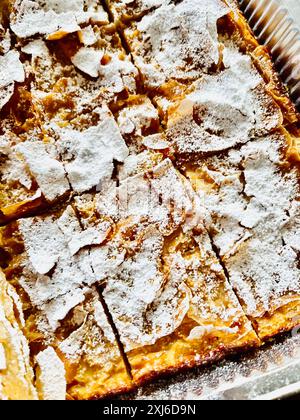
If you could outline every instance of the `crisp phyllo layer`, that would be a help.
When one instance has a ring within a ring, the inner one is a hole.
[[[179,101],[171,106],[167,112],[167,137],[175,148],[177,153],[183,154],[192,153],[210,153],[228,149],[247,142],[254,138],[271,132],[282,125],[283,121],[282,112],[269,92],[262,77],[254,66],[250,57],[240,52],[233,43],[223,49],[223,63],[225,68],[217,74],[205,76],[194,84],[190,89],[191,92]]]
[[[37,211],[42,207],[55,202],[60,198],[67,196],[70,191],[70,187],[63,164],[60,160],[57,149],[53,141],[41,141],[42,133],[34,133],[26,139],[22,139],[12,133],[8,132],[1,137],[2,148],[0,145],[0,178],[1,182],[0,187],[1,202],[0,207],[2,213],[0,216],[1,223],[7,222],[11,219],[23,216],[30,212]]]
[[[35,400],[38,398],[34,385],[34,379],[33,370],[30,363],[29,350],[29,345],[22,331],[24,327],[24,321],[21,302],[13,287],[7,281],[2,271],[0,271],[0,400]]]
[[[147,149],[156,150],[158,151],[168,149],[169,145],[164,138],[164,134],[161,127],[159,112],[147,95],[132,95],[124,101],[118,103],[113,111],[121,133],[126,142],[131,154],[135,158],[137,154]]]
[[[63,116],[63,111],[67,114],[73,114],[82,107],[93,109],[94,101],[99,102],[99,97],[113,102],[119,97],[123,98],[136,92],[136,84],[138,77],[138,72],[124,48],[119,34],[114,24],[100,25],[91,24],[60,40],[46,41],[38,37],[34,39],[29,38],[21,41],[21,50],[25,54],[27,69],[33,80],[32,85],[33,95],[47,113],[48,118],[53,118],[59,110]]]
[[[173,80],[180,82],[190,82],[199,78],[204,74],[216,68],[220,60],[220,53],[217,29],[217,21],[231,11],[221,0],[184,0],[180,2],[167,2],[157,9],[143,17],[140,21],[131,23],[125,30],[125,35],[133,56],[135,63],[142,73],[145,85],[149,88],[158,88]]]
[[[207,362],[237,349],[258,345],[259,341],[226,279],[225,274],[213,250],[210,239],[202,223],[202,206],[190,183],[175,169],[170,160],[165,159],[152,170],[141,172],[141,168],[137,165],[132,175],[120,181],[120,186],[114,186],[91,201],[87,197],[77,201],[77,208],[86,229],[91,229],[99,218],[110,218],[113,229],[108,240],[91,251],[94,272],[99,279],[103,278],[102,294],[116,327],[130,364],[135,384],[162,373]]]
[[[0,161],[1,191],[2,198],[1,207],[3,223],[10,219],[17,218],[42,207],[56,203],[69,197],[71,193],[81,193],[95,189],[103,182],[111,178],[114,171],[114,162],[123,162],[129,154],[128,149],[114,118],[107,106],[103,105],[94,111],[95,120],[86,128],[76,123],[72,126],[65,127],[54,123],[37,132],[37,130],[17,136],[9,132],[1,137],[0,150],[2,152]]]
[[[270,136],[259,138],[238,149],[200,161],[187,170],[187,176],[193,180],[195,187],[203,198],[207,209],[206,225],[210,231],[215,245],[229,274],[229,279],[242,303],[246,314],[253,320],[262,339],[270,337],[283,330],[287,330],[298,324],[300,282],[299,260],[299,169],[296,164],[287,162],[288,140],[285,131],[279,131]]]
[[[25,332],[30,344],[37,372],[37,385],[39,394],[42,399],[62,399],[63,389],[67,390],[69,398],[84,399],[100,397],[130,389],[130,380],[113,331],[108,321],[97,290],[98,281],[93,268],[90,247],[100,245],[110,233],[110,225],[104,221],[95,228],[83,231],[73,208],[69,206],[56,214],[35,217],[21,220],[2,229],[1,252],[3,256],[3,264],[9,282],[15,286],[22,299],[25,315]],[[51,368],[52,363],[57,367],[57,374]],[[53,385],[54,380],[58,382],[57,386]]]
[[[27,0],[12,0],[10,22],[12,31],[20,38],[29,38],[35,35],[40,35],[49,40],[56,40],[62,38],[68,34],[81,30],[81,25],[85,25],[91,22],[99,24],[108,23],[108,17],[100,2],[95,0],[71,0],[63,2],[50,0],[46,1],[40,0],[31,1]]]

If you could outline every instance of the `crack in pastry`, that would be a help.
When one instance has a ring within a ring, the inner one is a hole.
[[[207,210],[206,224],[211,233],[214,243],[227,270],[230,281],[243,305],[244,311],[254,322],[261,339],[266,339],[283,330],[289,329],[298,324],[299,298],[300,287],[299,278],[299,171],[296,166],[289,164],[286,158],[287,142],[284,131],[279,131],[267,137],[258,138],[237,150],[232,150],[225,154],[208,158],[185,172],[193,181],[195,187],[203,197]]]
[[[130,26],[124,30],[125,35],[135,63],[143,75],[145,86],[150,89],[158,88],[171,80],[190,82],[200,78],[204,74],[208,72],[219,63],[219,46],[217,32],[217,20],[229,13],[229,9],[220,0],[202,0],[200,4],[197,0],[184,0],[178,3],[174,2],[167,3],[145,16],[138,22],[132,22]]]
[[[98,198],[91,203],[87,200],[77,200],[76,204],[83,221],[83,226],[90,227],[99,216],[108,217],[115,222],[115,226],[108,242],[90,251],[94,272],[98,279],[103,279],[102,294],[118,332],[129,362],[135,383],[141,383],[150,378],[162,373],[207,362],[211,358],[239,348],[258,345],[259,341],[228,283],[217,259],[212,250],[209,238],[201,226],[201,205],[189,183],[176,171],[169,160],[164,160],[153,171],[137,174],[121,181],[119,186],[108,191],[106,195],[100,193]],[[194,236],[192,229],[200,229]],[[220,307],[216,302],[220,298]]]
[[[109,234],[110,226],[107,222],[98,223],[97,228],[83,230],[72,207],[68,207],[55,215],[47,215],[21,220],[4,228],[2,232],[2,248],[9,257],[5,271],[11,283],[15,285],[22,299],[26,317],[26,332],[37,369],[37,389],[41,399],[60,399],[67,386],[67,395],[72,399],[84,399],[129,390],[132,386],[115,338],[107,319],[98,294],[93,286],[99,283],[93,270],[89,247],[101,244]],[[48,357],[53,361],[53,367],[49,366]]]
[[[94,399],[109,395],[117,394],[121,392],[126,392],[132,389],[133,385],[128,374],[113,331],[108,321],[102,305],[99,299],[99,294],[95,291],[87,298],[86,303],[75,309],[80,312],[84,318],[81,324],[69,335],[63,340],[61,340],[58,346],[58,351],[64,361],[67,371],[67,380],[68,384],[67,394],[70,398],[77,399]]]
[[[17,400],[21,399],[30,400],[37,400],[37,393],[34,384],[33,370],[30,364],[28,343],[22,331],[24,323],[21,305],[19,298],[11,285],[7,281],[2,271],[0,271],[0,400]]]

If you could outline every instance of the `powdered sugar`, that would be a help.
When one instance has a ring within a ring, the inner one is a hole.
[[[104,181],[111,178],[113,171],[113,161],[116,160],[120,162],[124,161],[128,154],[128,150],[115,121],[109,113],[104,111],[100,117],[102,119],[97,126],[93,126],[82,132],[74,129],[62,129],[56,128],[60,138],[58,145],[70,183],[74,191],[83,193],[97,186]]]
[[[84,46],[79,49],[74,56],[70,58],[75,67],[82,71],[84,73],[93,78],[98,78],[101,82],[102,87],[115,94],[122,92],[126,88],[129,92],[134,93],[136,88],[136,83],[135,79],[138,75],[138,71],[129,59],[118,51],[105,51],[105,49],[98,49],[92,46]],[[102,62],[102,58],[105,58],[104,63]]]
[[[5,54],[10,50],[11,46],[11,38],[9,30],[4,28],[0,22],[0,52],[3,56]]]
[[[21,63],[19,54],[16,50],[12,50],[0,57],[0,110],[5,106],[12,96],[14,91],[15,82],[23,83],[25,79],[25,72],[22,63]]]
[[[111,228],[111,224],[108,222],[104,222],[98,224],[96,228],[94,227],[90,227],[73,237],[69,244],[71,255],[74,255],[83,248],[87,246],[100,245],[104,242],[110,232]]]
[[[118,116],[118,124],[120,128],[121,133],[125,135],[134,133],[137,135],[142,136],[143,132],[149,130],[152,124],[154,123],[158,124],[159,118],[157,109],[156,109],[148,98],[144,98],[141,102],[127,107],[121,110]]]
[[[133,55],[136,63],[144,75],[147,86],[156,87],[164,81],[171,79],[193,80],[198,78],[220,60],[219,56],[217,34],[217,20],[228,13],[229,9],[220,0],[184,0],[175,4],[164,4],[152,13],[147,15],[131,29],[125,31],[133,50]],[[141,41],[135,41],[135,28],[139,32]]]
[[[66,394],[66,374],[64,365],[57,355],[55,351],[52,347],[49,347],[39,353],[36,357],[36,361],[38,365],[38,375],[37,380],[38,388],[40,399],[45,400],[65,400]]]
[[[45,219],[24,219],[19,221],[19,228],[21,233],[24,238],[24,242],[32,265],[35,271],[40,274],[47,274],[54,267],[58,260],[64,243],[63,235],[55,222],[54,218],[50,217]]]
[[[193,203],[185,189],[184,183],[168,158],[148,173],[140,173],[121,182],[119,187],[108,190],[104,196],[100,194],[98,200],[98,211],[117,220],[120,219],[125,219],[132,216],[141,220],[146,219],[151,223],[156,224],[158,228],[164,235],[168,235],[172,233],[186,221],[188,215],[193,211]]]
[[[94,49],[89,47],[82,47],[72,58],[72,62],[77,68],[90,76],[94,78],[98,77],[101,67],[101,60],[104,54],[104,51]]]
[[[83,357],[92,366],[102,366],[108,368],[107,364],[110,364],[114,360],[120,359],[120,355],[117,343],[112,329],[107,319],[102,306],[95,292],[84,305],[83,309],[85,313],[85,319],[81,326],[73,332],[60,344],[59,348],[68,360],[77,360]]]
[[[282,124],[282,116],[280,110],[271,97],[264,89],[263,80],[252,64],[250,57],[243,55],[235,48],[226,47],[224,54],[224,62],[226,69],[219,74],[205,77],[195,84],[194,91],[183,99],[169,116],[167,136],[174,145],[179,153],[208,152],[215,152],[231,148],[238,144],[245,143],[255,136],[266,134]]]
[[[142,241],[141,250],[131,258],[125,260],[119,268],[115,276],[110,276],[104,291],[103,295],[116,324],[126,351],[148,344],[154,344],[158,337],[153,333],[152,326],[148,335],[144,328],[145,320],[142,318],[147,317],[147,308],[155,299],[164,282],[164,278],[160,270],[160,256],[162,252],[163,243],[161,234],[154,228],[148,228],[141,237]]]
[[[300,288],[297,249],[293,237],[299,236],[297,220],[299,216],[299,208],[298,199],[299,195],[297,171],[291,169],[286,173],[281,171],[280,166],[282,157],[281,150],[284,146],[285,138],[278,133],[272,136],[252,141],[238,151],[231,151],[226,159],[222,156],[209,159],[206,166],[210,167],[203,170],[216,184],[204,194],[204,201],[209,213],[207,224],[214,227],[214,242],[219,249],[229,272],[230,279],[240,298],[244,302],[247,313],[252,316],[257,316],[279,305],[283,296],[294,293],[299,293]]]
[[[22,154],[32,174],[36,180],[44,195],[48,201],[53,201],[64,194],[69,191],[69,184],[62,164],[58,159],[54,146],[49,144],[47,145],[39,141],[28,141],[19,144],[16,148],[18,152]]]
[[[108,18],[102,7],[99,3],[93,0],[69,0],[65,2],[54,0],[47,0],[46,2],[41,0],[34,1],[28,0],[17,0],[15,3],[15,10],[11,17],[11,27],[14,33],[21,38],[26,38],[38,34],[47,36],[52,39],[58,39],[69,33],[75,32],[81,29],[79,25],[88,22],[92,19],[96,22],[103,23],[108,23]]]
[[[9,141],[3,145],[2,151],[6,158],[0,165],[0,169],[1,179],[6,182],[8,186],[15,185],[18,183],[26,189],[30,190],[32,186],[32,176],[29,171],[24,160],[17,152],[16,147],[11,145]]]
[[[78,34],[80,42],[86,46],[86,47],[91,46],[97,42],[97,38],[92,26],[91,25],[82,29]]]
[[[88,251],[83,249],[74,256],[70,251],[70,243],[77,236],[80,244],[81,227],[72,208],[68,207],[63,215],[57,219],[53,217],[26,219],[19,222],[20,231],[22,234],[29,259],[24,268],[19,282],[28,294],[33,304],[39,308],[47,317],[51,329],[56,330],[59,321],[63,320],[71,309],[84,300],[87,290],[86,285],[91,285],[96,282],[92,269]]]

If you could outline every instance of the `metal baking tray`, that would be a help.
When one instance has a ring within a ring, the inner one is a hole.
[[[278,71],[283,81],[289,88],[291,97],[300,109],[300,0],[239,0],[240,6],[255,34],[262,44],[267,46],[272,56]]]
[[[210,367],[195,369],[189,372],[180,374],[170,379],[162,379],[153,384],[142,387],[134,396],[123,397],[124,399],[151,400],[275,400],[288,398],[300,394],[300,327],[294,329],[291,333],[278,337],[263,348],[229,359]],[[289,87],[292,97],[297,105],[300,106],[300,0],[239,0],[240,6],[243,11],[260,42],[268,47],[279,72],[285,84]]]

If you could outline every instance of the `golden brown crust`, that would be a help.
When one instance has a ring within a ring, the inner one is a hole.
[[[261,340],[264,343],[275,336],[285,332],[291,331],[294,327],[299,327],[300,323],[300,296],[295,295],[291,297],[291,302],[285,303],[285,299],[287,302],[289,299],[288,295],[283,301],[281,306],[270,313],[267,313],[260,317],[253,318],[253,323]]]
[[[241,353],[245,353],[251,350],[259,348],[259,342],[255,339],[252,340],[254,341],[250,341],[246,344],[240,347],[230,346],[213,351],[208,355],[200,360],[188,360],[184,362],[177,364],[176,367],[170,367],[163,370],[156,371],[154,370],[150,373],[144,375],[138,378],[136,382],[136,386],[143,386],[149,384],[150,382],[159,378],[165,377],[167,378],[177,374],[186,372],[189,370],[194,368],[208,366],[217,362],[227,357],[233,356]]]
[[[27,341],[22,331],[21,318],[17,319],[16,315],[20,309],[20,303],[15,299],[18,299],[12,286],[7,281],[1,269],[0,270],[0,344],[1,350],[0,387],[0,399],[17,400],[23,399],[26,400],[37,400],[37,394],[34,385],[34,380],[33,371],[29,359],[29,349]],[[23,314],[19,312],[19,316],[22,318]]]

